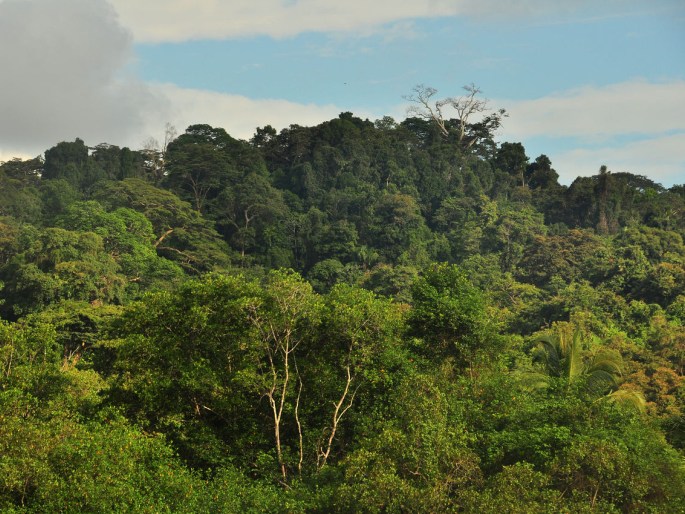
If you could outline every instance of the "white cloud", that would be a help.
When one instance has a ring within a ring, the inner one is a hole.
[[[557,153],[547,152],[563,183],[569,183],[578,176],[595,174],[603,163],[611,170],[643,174],[665,185],[685,182],[685,113],[681,112],[683,83],[657,84],[631,82],[597,89],[589,88],[543,99],[510,105],[513,115],[505,120],[505,131],[498,135],[499,140],[520,141],[539,136],[553,136],[565,141],[563,145],[577,149]],[[283,100],[258,100],[236,95],[180,88],[171,84],[159,84],[151,89],[173,109],[157,112],[147,127],[148,132],[127,143],[136,148],[145,136],[160,134],[166,121],[170,121],[181,133],[189,124],[204,123],[225,128],[233,137],[250,139],[256,127],[269,124],[280,130],[294,123],[309,126],[335,117],[346,108],[334,105],[300,104]],[[643,135],[640,141],[614,142],[611,137],[634,133]],[[376,119],[387,113],[370,113],[352,109],[355,115]],[[398,106],[390,113],[399,120],[404,117],[405,105]],[[584,105],[588,115],[567,104],[570,98]],[[643,106],[645,96],[654,100],[651,111]],[[522,126],[511,128],[517,118],[529,119]],[[614,119],[613,110],[624,114],[624,118]],[[493,101],[492,105],[507,105],[507,102]],[[631,116],[640,121],[635,129]],[[605,140],[604,144],[596,144],[599,139]]]
[[[138,149],[149,136],[160,136],[167,121],[174,124],[181,133],[190,124],[205,123],[223,127],[236,138],[251,138],[256,127],[270,124],[279,129],[294,123],[309,125],[333,118],[346,109],[331,105],[300,104],[279,99],[255,100],[243,96],[180,88],[170,84],[147,84],[123,73],[132,58],[132,37],[120,24],[115,12],[105,0],[0,0],[0,68],[3,72],[0,102],[0,161],[36,156],[60,141],[82,138],[89,146],[104,142]],[[175,7],[190,5],[178,1]]]
[[[614,172],[627,172],[646,176],[653,180],[666,186],[685,183],[685,156],[682,151],[685,146],[685,133],[635,142],[620,146],[611,146],[595,149],[578,149],[551,156],[554,168],[559,172],[561,183],[569,183],[578,176],[587,176],[596,174],[601,165],[607,165],[608,169]]]
[[[132,29],[138,41],[181,41],[191,39],[218,39],[258,35],[267,35],[275,37],[286,37],[309,31],[364,31],[372,27],[395,21],[409,18],[448,15],[456,14],[455,2],[447,0],[417,0],[413,2],[398,2],[394,0],[376,0],[372,2],[357,0],[342,2],[338,0],[300,0],[293,2],[285,2],[281,0],[233,0],[227,1],[199,0],[112,0],[124,24]]]
[[[502,132],[509,139],[522,138],[539,135],[563,137],[568,136],[584,138],[606,137],[621,134],[657,134],[677,130],[685,130],[685,80],[657,83],[637,80],[600,87],[585,87],[533,100],[513,102],[503,101],[492,102],[506,107],[510,115]]]
[[[172,84],[158,84],[150,86],[157,97],[165,99],[164,104],[171,107],[159,111],[150,116],[144,132],[139,133],[126,143],[138,148],[142,140],[150,136],[156,137],[167,121],[175,126],[179,132],[183,132],[189,125],[203,123],[223,128],[235,138],[250,139],[258,126],[271,125],[279,130],[293,124],[314,125],[335,117],[344,109],[334,105],[301,104],[280,99],[251,99],[244,96],[219,93],[194,89],[181,88]],[[355,111],[355,115],[363,115]]]
[[[190,124],[203,123],[224,127],[233,137],[250,138],[256,127],[270,124],[279,130],[292,124],[312,125],[334,117],[346,109],[371,120],[387,113],[365,113],[350,106],[303,104],[276,99],[256,100],[242,96],[187,89],[169,84],[146,84],[123,73],[132,58],[133,36],[121,25],[116,9],[138,39],[182,39],[188,37],[232,37],[256,33],[285,36],[305,30],[356,30],[358,34],[380,23],[386,32],[391,23],[411,34],[411,26],[402,21],[413,17],[488,12],[494,4],[461,0],[418,0],[400,5],[393,0],[359,1],[302,0],[294,2],[239,0],[145,0],[113,0],[114,9],[106,0],[0,0],[0,69],[3,73],[0,100],[0,161],[17,157],[32,157],[60,141],[82,137],[90,146],[102,142],[138,148],[148,136],[160,136],[167,121],[182,131]],[[683,80],[657,83],[637,80],[603,87],[585,87],[533,100],[513,102],[493,100],[491,105],[506,107],[510,114],[499,136],[499,140],[522,141],[543,136],[577,149],[557,154],[547,152],[563,179],[596,172],[601,164],[607,164],[613,170],[647,174],[665,182],[684,182],[685,84]],[[513,2],[507,12],[525,13],[543,0]],[[641,141],[625,143],[615,137],[629,135]],[[401,120],[405,109],[398,109],[394,114]]]
[[[601,87],[585,87],[533,100],[510,102],[500,100],[492,104],[507,106],[510,117],[506,119],[498,138],[503,141],[522,141],[544,138],[550,146],[572,148],[576,149],[557,153],[547,152],[560,176],[560,182],[568,183],[576,177],[595,174],[603,163],[615,171],[626,171],[647,176],[666,185],[685,182],[685,81],[679,80],[658,83],[637,80]]]
[[[590,5],[594,13],[614,13],[635,4],[640,4],[640,0],[605,0],[601,6],[589,0],[576,0],[552,3],[548,0],[520,0],[505,2],[498,0],[417,0],[402,2],[395,0],[293,0],[111,0],[125,25],[132,29],[136,40],[149,42],[182,41],[190,39],[220,39],[259,35],[266,35],[279,38],[292,36],[304,32],[367,32],[382,25],[408,19],[463,15],[484,18],[507,19],[512,16],[523,16],[537,19],[551,15],[561,19]]]
[[[26,153],[19,151],[15,151],[10,148],[6,149],[0,148],[0,163],[6,162],[16,158],[23,160],[31,159],[35,157],[41,153],[38,152],[34,155]]]
[[[132,36],[119,24],[115,11],[105,0],[5,0],[0,3],[0,69],[2,73],[2,93],[0,97],[0,149],[5,158],[9,155],[36,155],[59,141],[88,137],[94,144],[113,141],[141,127],[149,109],[160,109],[159,98],[155,98],[143,83],[123,75],[122,71],[131,57]]]

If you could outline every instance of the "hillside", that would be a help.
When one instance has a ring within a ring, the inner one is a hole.
[[[345,113],[315,127],[259,128],[250,141],[237,140],[218,127],[195,124],[163,145],[134,150],[103,144],[90,148],[81,139],[56,144],[41,158],[0,163],[0,508],[10,512],[678,512],[685,502],[685,184],[666,188],[642,175],[606,169],[562,186],[548,156],[529,157],[521,143],[494,141],[495,124],[448,121],[442,126],[422,118],[366,120]]]

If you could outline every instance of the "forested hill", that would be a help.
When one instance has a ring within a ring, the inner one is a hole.
[[[665,188],[644,176],[600,167],[597,174],[561,186],[548,156],[528,156],[522,144],[493,140],[496,124],[385,118],[372,122],[344,113],[315,127],[259,128],[248,143],[208,125],[192,125],[180,136],[168,127],[165,142],[138,151],[104,144],[89,148],[81,139],[56,144],[41,158],[0,163],[0,509],[10,512],[640,512],[681,512],[685,497],[685,185]]]

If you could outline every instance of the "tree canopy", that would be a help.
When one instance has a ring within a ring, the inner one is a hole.
[[[347,112],[315,126],[259,127],[250,141],[236,140],[220,127],[194,124],[179,135],[168,125],[163,147],[150,140],[140,151],[106,144],[89,147],[82,139],[58,143],[39,158],[0,163],[0,511],[9,512],[680,512],[685,498],[685,187],[666,188],[644,176],[598,166],[597,172],[564,186],[547,155],[528,156],[522,142],[496,142],[496,131],[507,113],[490,109],[473,84],[462,95],[438,100],[435,89],[418,85],[411,98],[416,103],[407,120],[366,120]]]

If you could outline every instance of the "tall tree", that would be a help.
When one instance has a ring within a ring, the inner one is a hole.
[[[525,152],[525,149],[521,143],[515,143],[503,142],[497,151],[495,159],[495,165],[503,171],[518,180],[521,187],[526,187],[526,170],[528,166],[529,159]]]
[[[483,135],[482,130],[478,130],[473,133],[469,133],[470,126],[474,125],[476,129],[484,129],[488,133],[492,133],[500,126],[502,118],[506,115],[505,109],[501,109],[484,117],[484,120],[477,120],[483,126],[476,126],[473,117],[489,111],[486,100],[477,97],[482,91],[474,84],[470,84],[463,87],[466,94],[461,96],[448,97],[434,101],[433,97],[439,92],[434,88],[420,84],[413,88],[412,93],[404,98],[415,104],[408,108],[408,114],[415,116],[422,119],[434,122],[438,127],[443,136],[447,138],[451,134],[450,127],[452,120],[445,117],[444,108],[452,108],[457,117],[454,121],[456,139],[459,145],[470,149]]]
[[[152,223],[155,239],[154,246],[159,254],[179,264],[188,272],[194,274],[207,271],[227,268],[230,264],[230,250],[209,220],[203,217],[188,204],[171,192],[154,186],[148,182],[138,179],[126,179],[122,181],[103,183],[94,197],[110,211],[121,207],[133,209],[143,214]]]
[[[605,165],[602,165],[599,172],[596,188],[596,192],[598,197],[598,216],[597,229],[599,233],[605,235],[610,232],[610,227],[609,218],[610,214],[609,209],[609,197],[611,186],[613,181],[610,173]]]
[[[217,196],[223,187],[239,179],[250,172],[265,174],[264,162],[257,149],[245,142],[236,140],[226,133],[224,129],[203,124],[189,126],[183,134],[168,144],[165,162],[167,174],[165,183],[181,197],[190,201],[198,212],[204,212],[208,209],[207,202]]]

